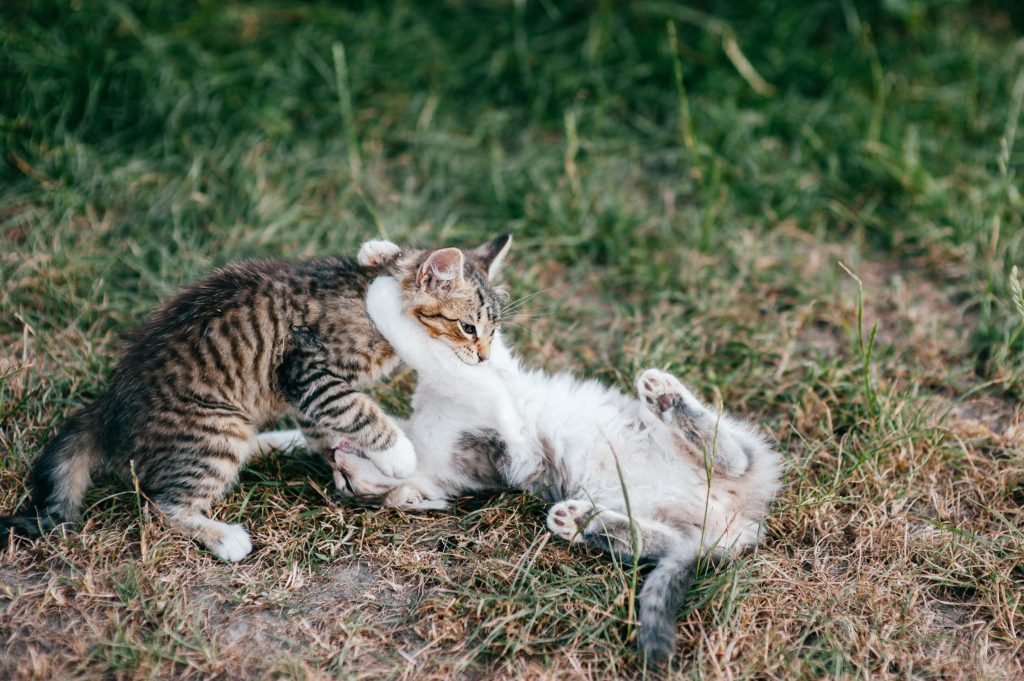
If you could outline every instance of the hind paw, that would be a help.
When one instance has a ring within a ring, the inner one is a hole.
[[[571,542],[583,541],[584,537],[582,533],[593,517],[595,508],[593,504],[587,501],[578,500],[562,501],[551,507],[547,516],[547,525],[552,534],[564,540]]]
[[[252,550],[251,538],[245,528],[237,524],[228,524],[211,521],[212,525],[219,531],[220,536],[207,544],[210,551],[220,559],[230,562],[236,562],[247,556]]]
[[[700,404],[690,391],[673,375],[657,369],[647,369],[637,378],[636,387],[638,395],[653,413],[663,420],[669,421],[676,412],[687,412],[700,413]]]

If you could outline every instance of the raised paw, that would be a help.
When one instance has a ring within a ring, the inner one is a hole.
[[[393,446],[387,449],[378,451],[366,451],[367,455],[381,473],[393,478],[402,479],[412,476],[416,469],[417,461],[415,450],[410,440],[403,434],[399,433],[399,437]]]
[[[359,265],[369,267],[377,267],[397,258],[401,255],[401,250],[399,246],[390,241],[384,240],[370,240],[363,243],[360,248],[357,255],[357,261]]]
[[[561,502],[552,506],[547,515],[547,525],[552,534],[564,540],[571,542],[583,541],[582,533],[593,516],[595,508],[593,504],[587,501],[577,500],[570,500]]]
[[[654,413],[664,420],[670,420],[675,413],[694,416],[700,413],[700,403],[680,381],[673,375],[657,369],[647,369],[637,378],[636,387],[638,395]]]
[[[218,539],[209,543],[207,547],[214,555],[223,560],[231,562],[236,562],[247,556],[253,550],[249,534],[242,525],[234,524],[215,523],[220,535]]]

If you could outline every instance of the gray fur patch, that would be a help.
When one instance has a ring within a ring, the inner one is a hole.
[[[572,481],[564,460],[559,458],[554,446],[548,438],[541,437],[539,441],[541,449],[541,464],[537,470],[532,473],[526,481],[527,487],[530,491],[544,499],[553,502],[574,498],[578,497],[578,488]]]
[[[493,429],[486,428],[476,431],[466,431],[459,436],[452,459],[452,468],[457,472],[475,482],[483,489],[504,489],[510,486],[507,479],[508,463],[508,453],[506,444],[497,431]]]
[[[679,428],[687,440],[703,452],[707,449],[708,443],[706,434],[701,432],[697,420],[701,414],[685,403],[681,396],[676,396],[671,402],[667,412],[672,424]]]

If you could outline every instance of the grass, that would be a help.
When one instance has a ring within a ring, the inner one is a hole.
[[[1024,324],[1010,268],[1024,265],[1020,118],[1024,87],[1023,19],[1015,3],[817,1],[485,3],[66,2],[10,0],[0,7],[0,509],[23,501],[27,467],[62,417],[97,394],[115,361],[119,338],[178,287],[221,263],[245,257],[350,253],[365,238],[380,236],[422,244],[471,243],[508,229],[517,236],[506,279],[515,296],[533,295],[507,331],[530,364],[579,372],[625,388],[644,366],[667,367],[730,410],[757,420],[786,453],[786,486],[768,523],[768,540],[755,555],[702,575],[680,618],[678,678],[1017,678],[1022,671],[1024,528]],[[271,457],[251,467],[216,514],[251,528],[257,550],[240,565],[224,565],[161,526],[131,492],[101,486],[83,525],[0,556],[0,676],[17,678],[80,677],[602,678],[642,676],[628,603],[631,566],[547,540],[540,503],[520,494],[466,501],[452,514],[410,515],[338,504],[324,470],[295,453]],[[413,377],[402,373],[379,390],[391,409],[404,410]]]

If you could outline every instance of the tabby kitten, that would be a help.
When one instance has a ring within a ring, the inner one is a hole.
[[[417,318],[432,344],[450,351],[468,365],[487,360],[491,333],[497,323],[497,298],[486,273],[505,255],[511,240],[507,234],[475,249],[408,250],[395,258],[392,244],[386,260],[377,257],[378,242],[367,242],[360,251],[360,264],[345,258],[325,258],[305,262],[253,261],[228,266],[180,293],[148,320],[132,339],[103,396],[71,417],[45,448],[31,470],[31,502],[18,514],[0,519],[0,545],[5,544],[12,530],[30,537],[78,518],[83,497],[98,472],[137,477],[142,490],[173,526],[184,529],[222,560],[238,561],[252,550],[245,528],[209,519],[210,508],[236,480],[240,467],[262,449],[254,438],[258,428],[292,411],[311,449],[328,457],[340,439],[356,444],[383,474],[400,478],[413,474],[417,461],[412,443],[375,402],[358,390],[392,370],[400,360],[367,316],[364,298],[370,282],[385,273],[395,277],[420,314]]]

